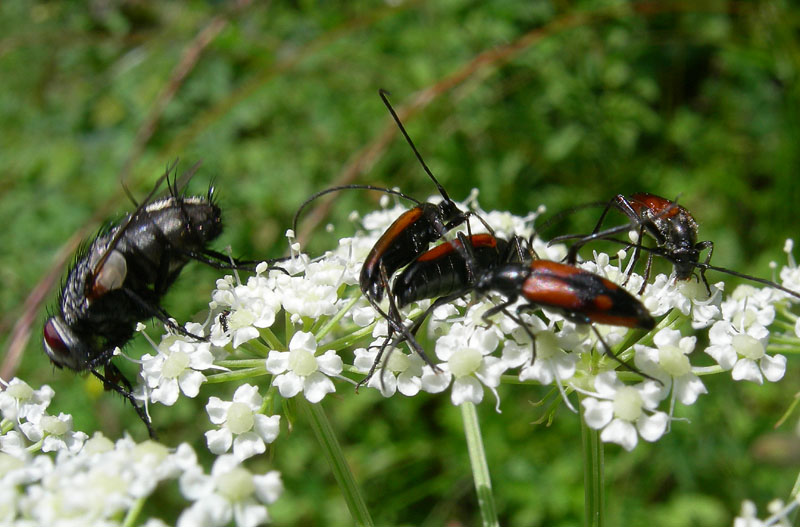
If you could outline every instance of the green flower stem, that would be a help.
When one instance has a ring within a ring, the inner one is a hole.
[[[790,495],[790,500],[795,500],[797,496],[800,491],[800,474],[798,474],[798,476],[792,489]]]
[[[41,448],[43,444],[44,440],[44,437],[37,442],[30,445],[25,448],[26,451],[31,452],[38,452]]]
[[[285,348],[288,349],[288,346],[295,332],[294,325],[291,320],[292,315],[286,311],[284,312],[285,332],[285,340],[286,344]]]
[[[377,319],[376,321],[369,325],[333,341],[325,345],[325,350],[330,350],[339,351],[345,348],[350,347],[357,341],[366,336],[371,334],[378,321]],[[405,318],[408,320],[414,320],[422,314],[423,310],[419,309],[415,309]]]
[[[790,311],[788,306],[784,303],[785,304],[776,304],[776,311],[791,321],[796,322],[799,316]]]
[[[206,382],[210,384],[227,382],[241,380],[245,380],[256,377],[270,374],[265,368],[264,360],[260,367],[243,369],[229,372],[225,372],[217,374],[208,375]]]
[[[591,429],[585,422],[582,403],[579,407],[584,460],[585,515],[584,525],[588,527],[601,527],[605,525],[604,496],[604,454],[603,445],[600,439],[598,430]]]
[[[131,506],[128,510],[124,519],[123,518],[122,527],[132,527],[138,524],[137,519],[143,508],[145,503],[145,497],[139,498],[133,502]]]
[[[797,345],[788,346],[790,345],[784,345],[776,346],[768,345],[766,348],[766,352],[771,353],[782,353],[793,354],[800,353],[800,347]]]
[[[652,345],[654,335],[659,331],[674,324],[683,315],[680,311],[673,309],[660,321],[653,330],[647,332],[640,330],[629,331],[625,336],[623,340],[616,348],[615,353],[619,355],[627,350],[632,348],[633,345],[637,343],[648,346]]]
[[[800,346],[800,339],[794,336],[770,335],[769,342],[771,344],[784,344],[796,347]]]
[[[475,405],[471,402],[464,402],[460,406],[472,471],[481,513],[483,527],[499,526],[495,502],[493,495],[488,465],[486,459]]]
[[[239,346],[238,350],[248,353],[253,356],[267,358],[270,347],[265,345],[257,339],[255,339],[247,342],[243,343]]]
[[[352,473],[332,427],[323,409],[321,404],[311,404],[301,397],[295,397],[289,401],[304,411],[324,454],[327,459],[337,481],[353,520],[353,524],[357,526],[370,526],[374,525],[359,488]]]
[[[500,377],[502,384],[519,385],[542,385],[539,381],[531,379],[523,381],[519,379],[519,375],[513,375],[505,374]]]
[[[315,332],[315,337],[317,341],[320,341],[343,317],[358,301],[360,297],[356,296],[349,301],[339,312],[325,323],[318,332]]]
[[[775,319],[770,327],[778,327],[791,332],[794,333],[794,329],[795,327],[794,323],[790,323],[779,319]]]
[[[774,428],[776,429],[783,425],[783,424],[794,412],[800,402],[800,393],[796,393],[793,400],[779,420],[775,423]],[[792,497],[795,496],[798,490],[798,483],[800,480],[800,475],[798,475],[798,482],[795,483],[792,493]]]
[[[324,347],[329,350],[339,351],[350,346],[355,342],[366,336],[371,334],[376,323],[373,323],[367,326],[326,344]]]
[[[3,419],[0,423],[0,435],[5,434],[14,428],[15,424],[13,421],[7,419]]]
[[[286,349],[286,345],[283,344],[275,335],[270,328],[261,328],[259,332],[261,336],[266,342],[269,349],[267,350],[276,350],[281,351]]]
[[[692,367],[691,372],[698,376],[705,376],[710,375],[717,374],[730,370],[724,370],[719,364],[714,366],[702,367]]]
[[[217,366],[228,368],[251,368],[264,367],[265,363],[265,359],[230,359],[228,360],[221,360],[214,363]]]

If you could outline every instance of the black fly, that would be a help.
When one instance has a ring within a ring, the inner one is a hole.
[[[104,382],[105,389],[117,391],[131,402],[153,437],[154,433],[146,414],[133,395],[131,384],[111,361],[116,348],[124,346],[133,336],[138,322],[155,317],[179,333],[192,336],[176,325],[160,304],[164,295],[190,260],[197,260],[217,268],[233,267],[225,255],[207,248],[208,244],[222,233],[221,208],[215,203],[213,186],[205,196],[186,196],[179,192],[177,179],[168,180],[174,164],[157,182],[154,189],[133,213],[101,230],[97,236],[79,249],[59,295],[57,312],[46,321],[43,331],[43,347],[52,362],[59,368],[65,367],[78,372],[88,371]],[[166,178],[169,194],[161,199],[153,199],[160,185]],[[197,168],[196,164],[184,177],[191,177]]]

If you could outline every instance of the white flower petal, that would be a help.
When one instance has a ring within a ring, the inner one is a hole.
[[[485,357],[483,363],[475,374],[481,382],[490,387],[495,387],[499,386],[502,374],[508,369],[508,365],[502,359],[495,357]]]
[[[314,354],[317,348],[316,340],[313,334],[308,332],[301,332],[294,333],[289,345],[289,350],[293,351],[296,350],[304,350]]]
[[[421,377],[421,389],[429,393],[439,393],[445,390],[449,385],[453,375],[447,371],[434,372],[430,366],[425,366],[423,369],[423,374]]]
[[[401,373],[397,376],[397,390],[402,394],[409,397],[414,396],[420,391],[422,383],[420,376],[414,374],[408,370]]]
[[[387,398],[392,396],[396,393],[397,387],[397,378],[392,372],[382,368],[377,368],[367,384],[370,387],[379,390],[382,395]]]
[[[237,388],[233,396],[233,401],[246,404],[251,410],[256,411],[260,409],[263,399],[259,393],[258,388],[247,383],[245,383]]]
[[[707,393],[707,390],[700,378],[693,374],[688,374],[674,380],[674,388],[677,397],[680,402],[685,405],[690,405],[695,403],[699,395]]]
[[[615,371],[608,371],[598,374],[595,378],[595,383],[594,381],[595,388],[599,394],[605,398],[613,398],[616,393],[623,385],[617,378]]]
[[[260,334],[258,330],[254,327],[250,326],[246,326],[238,329],[233,332],[233,348],[236,349],[242,344],[250,340],[258,338]]]
[[[181,390],[187,397],[192,398],[196,397],[199,393],[200,386],[207,380],[204,374],[194,370],[187,370],[179,376],[178,382]]]
[[[290,353],[271,350],[266,360],[266,369],[273,374],[282,374],[288,370]]]
[[[179,394],[179,387],[177,379],[162,379],[164,382],[152,391],[150,395],[151,402],[159,402],[167,406],[171,406],[177,401]]]
[[[280,415],[266,416],[262,414],[256,414],[254,417],[254,430],[266,443],[271,443],[278,437],[280,430]]]
[[[731,374],[733,379],[738,381],[741,380],[747,380],[759,384],[763,384],[763,379],[761,371],[755,361],[743,358],[736,362]]]
[[[280,473],[276,471],[271,471],[263,475],[256,475],[252,478],[255,485],[255,494],[261,502],[268,504],[274,503],[283,491],[283,484],[281,478]]]
[[[220,425],[226,421],[226,414],[229,408],[232,403],[228,401],[224,401],[215,396],[211,396],[206,406],[206,410],[210,420],[213,424]]]
[[[664,328],[656,333],[653,337],[653,341],[657,348],[662,348],[668,346],[677,346],[678,343],[681,337],[680,331],[668,328]]]
[[[587,397],[581,402],[584,409],[584,419],[589,427],[595,429],[600,429],[606,426],[613,418],[613,402],[609,401],[600,401],[592,397]]]
[[[461,405],[464,401],[469,401],[475,404],[479,404],[482,400],[483,396],[483,387],[476,377],[468,376],[454,380],[451,395],[451,400],[455,406]]]
[[[333,350],[329,350],[317,358],[317,362],[320,369],[325,374],[333,376],[338,375],[343,371],[343,363],[341,358]]]
[[[303,390],[303,379],[290,371],[274,378],[273,385],[277,386],[282,397],[287,398],[294,397]]]
[[[329,377],[318,371],[314,372],[305,379],[304,386],[304,394],[306,399],[312,403],[317,403],[321,401],[327,393],[335,392],[335,386]]]
[[[233,439],[230,430],[226,428],[223,428],[218,430],[211,430],[206,432],[205,435],[208,447],[211,452],[216,455],[220,455],[226,453],[231,447]]]
[[[254,503],[247,504],[240,504],[234,508],[234,516],[236,527],[255,527],[266,524],[269,519],[269,515],[265,506]]]
[[[266,448],[264,441],[256,433],[251,431],[238,435],[233,441],[233,454],[237,459],[241,461],[262,453],[265,452]]]
[[[736,362],[737,355],[731,344],[726,345],[713,345],[708,347],[703,351],[714,359],[720,366],[724,370],[729,370],[733,368]]]
[[[785,356],[778,354],[772,357],[765,355],[760,359],[759,364],[761,370],[768,381],[772,382],[776,382],[783,378],[785,373],[787,360]]]
[[[636,426],[642,438],[650,442],[654,442],[664,434],[669,418],[667,414],[663,412],[656,412],[651,415],[642,415],[636,422]]]
[[[610,424],[603,429],[600,436],[601,440],[605,442],[611,442],[619,444],[628,451],[632,451],[638,441],[638,436],[636,432],[636,428],[629,422],[619,419],[614,419]]]

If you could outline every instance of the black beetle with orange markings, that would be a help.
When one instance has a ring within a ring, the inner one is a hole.
[[[503,295],[506,300],[488,310],[482,317],[486,320],[500,311],[519,324],[532,340],[535,361],[535,336],[519,316],[522,311],[545,308],[559,312],[569,321],[579,324],[589,324],[608,354],[617,360],[625,367],[648,378],[652,377],[635,370],[613,353],[593,324],[597,323],[648,330],[655,328],[655,320],[642,303],[620,286],[600,276],[572,265],[546,260],[534,260],[528,264],[512,263],[497,266],[480,274],[474,288],[477,293],[483,295],[493,292]],[[507,308],[517,302],[521,296],[527,303],[518,306],[514,315]]]
[[[345,189],[358,189],[375,190],[396,195],[414,202],[415,206],[401,214],[380,237],[369,252],[361,268],[359,284],[363,294],[379,315],[386,319],[392,333],[400,333],[409,344],[428,364],[432,363],[414,337],[408,331],[391,298],[388,313],[379,306],[386,291],[391,290],[390,279],[398,270],[410,264],[428,249],[430,244],[440,239],[457,227],[466,223],[469,232],[468,218],[475,216],[490,230],[487,224],[474,212],[461,210],[432,173],[417,149],[387,97],[388,92],[379,89],[379,94],[402,134],[427,174],[436,186],[443,199],[438,204],[418,201],[398,191],[369,185],[349,185],[329,188],[314,194],[302,204],[295,215],[293,226],[296,233],[298,219],[303,210],[313,201],[323,195]],[[448,242],[461,256],[461,260],[467,264],[467,273],[474,276],[469,264],[471,260],[464,246],[454,241]]]
[[[359,385],[367,383],[377,367],[384,352],[389,344],[396,346],[410,335],[415,338],[419,329],[431,313],[440,306],[451,302],[474,290],[476,273],[487,271],[502,263],[521,262],[529,258],[523,248],[523,239],[515,236],[509,241],[487,233],[468,236],[461,235],[452,241],[443,243],[421,254],[399,274],[392,285],[389,297],[390,309],[400,321],[399,309],[417,301],[436,298],[424,313],[405,331],[397,338],[393,337],[396,332],[391,325],[387,336],[381,346],[371,369]],[[468,260],[461,256],[464,249],[468,255]]]
[[[711,265],[710,261],[714,248],[713,241],[697,241],[698,223],[689,211],[675,202],[653,194],[645,193],[635,193],[629,198],[619,194],[607,203],[592,233],[588,235],[567,235],[554,238],[551,243],[561,242],[571,239],[579,239],[570,248],[567,258],[567,263],[576,263],[578,250],[589,241],[601,239],[634,247],[633,264],[638,260],[642,251],[646,251],[648,255],[643,282],[639,294],[643,292],[650,275],[654,255],[662,257],[673,264],[676,280],[689,280],[694,274],[694,270],[699,269],[699,276],[710,295],[711,291],[705,274],[706,270],[713,270],[769,286],[800,298],[800,293],[794,291],[768,280],[755,277],[724,268]],[[631,219],[631,223],[607,229],[601,231],[602,224],[611,207],[618,209]],[[637,244],[612,238],[611,236],[635,229],[638,233]],[[655,240],[656,247],[648,247],[641,245],[645,233]],[[704,261],[700,261],[701,252],[709,249]],[[630,266],[626,282],[632,272],[634,266]]]

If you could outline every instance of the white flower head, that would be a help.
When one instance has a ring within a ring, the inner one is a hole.
[[[281,297],[276,291],[276,279],[272,276],[264,276],[261,272],[249,278],[245,285],[235,285],[233,277],[227,276],[222,280],[217,280],[217,289],[212,293],[213,303],[219,308],[225,309],[223,318],[219,315],[211,329],[210,342],[216,346],[222,347],[232,342],[233,348],[237,348],[243,343],[259,337],[259,328],[267,328],[272,326],[276,319],[276,315],[281,308]]]
[[[634,364],[643,372],[663,382],[663,390],[667,391],[672,388],[673,396],[682,403],[686,405],[693,404],[699,395],[708,392],[698,376],[693,373],[689,357],[694,349],[696,342],[696,337],[681,337],[680,331],[664,328],[654,335],[653,342],[657,347],[653,348],[637,344],[634,347],[635,351]]]
[[[214,357],[210,349],[210,342],[202,342],[190,341],[183,337],[166,334],[157,348],[157,355],[146,354],[142,356],[142,374],[146,387],[151,390],[150,397],[151,402],[159,402],[167,406],[173,405],[177,400],[180,392],[192,399],[198,395],[200,386],[206,381],[206,377],[201,371],[213,368]]]
[[[704,351],[717,361],[724,370],[732,370],[732,376],[734,380],[749,380],[756,383],[761,384],[764,378],[771,382],[775,382],[781,379],[785,373],[786,363],[786,357],[779,354],[772,356],[766,355],[766,346],[769,335],[768,329],[757,323],[753,323],[743,332],[738,330],[732,323],[725,320],[717,321],[711,328],[709,334],[710,346]]]
[[[598,375],[595,380],[596,393],[583,399],[584,417],[588,427],[602,431],[600,435],[602,441],[617,443],[630,452],[636,445],[639,436],[652,443],[662,436],[666,430],[669,417],[665,412],[655,410],[660,402],[663,391],[656,381],[649,381],[633,386],[627,386],[618,380],[614,371],[608,371]]]
[[[283,490],[280,474],[274,471],[261,475],[255,475],[240,465],[238,460],[232,455],[224,455],[216,459],[210,475],[204,475],[199,468],[184,473],[180,480],[180,485],[183,495],[194,502],[191,506],[183,511],[177,522],[177,527],[192,527],[200,525],[224,525],[233,520],[238,527],[255,527],[265,523],[270,519],[265,505],[274,502]]]
[[[0,410],[4,419],[18,422],[19,420],[35,418],[35,416],[43,414],[55,394],[54,390],[49,385],[43,385],[36,391],[24,381],[16,377],[7,383],[5,390],[0,391]]]
[[[288,352],[270,351],[266,363],[266,369],[276,376],[273,380],[273,384],[278,387],[281,397],[293,397],[302,391],[307,400],[313,403],[321,401],[327,393],[335,392],[335,387],[329,376],[337,376],[342,372],[343,366],[342,360],[332,349],[319,356],[315,356],[317,344],[313,334],[305,332],[297,332],[291,339]]]
[[[482,402],[484,385],[492,391],[497,401],[499,412],[499,397],[495,388],[500,384],[500,376],[510,367],[502,358],[490,356],[500,343],[501,331],[493,327],[489,329],[457,323],[451,327],[450,333],[440,338],[436,344],[436,356],[444,362],[438,366],[442,372],[436,372],[429,366],[424,366],[422,378],[422,389],[431,393],[441,392],[450,384],[450,380],[454,379],[451,394],[452,404],[459,405],[466,401],[470,401],[476,404]]]
[[[420,390],[424,363],[421,357],[415,353],[408,354],[396,348],[389,346],[384,350],[380,363],[375,366],[374,373],[366,385],[379,390],[384,397],[390,397],[398,391],[402,394],[408,396],[415,396]],[[359,348],[355,350],[354,366],[362,373],[367,373],[372,369],[384,339],[378,339],[369,349]]]
[[[45,414],[39,414],[20,425],[20,429],[30,441],[35,442],[43,440],[42,452],[60,451],[62,450],[74,454],[79,451],[88,437],[83,431],[74,432],[73,428],[72,415],[61,413],[57,416]]]
[[[787,239],[784,245],[784,252],[787,254],[788,264],[780,270],[781,285],[793,291],[800,291],[800,270],[793,256],[793,239]],[[794,302],[798,302],[796,298],[781,291],[779,294],[783,295],[787,298]]]
[[[260,413],[263,400],[259,394],[257,388],[248,384],[242,384],[235,392],[232,401],[225,401],[212,396],[206,406],[211,422],[219,426],[219,429],[206,432],[207,443],[210,451],[217,455],[225,454],[233,445],[233,455],[240,461],[264,452],[266,448],[265,443],[272,443],[278,435],[280,427],[280,415],[266,416]]]

